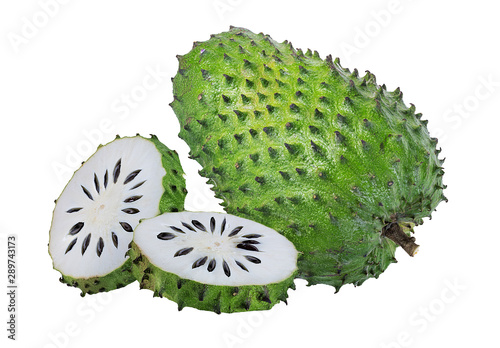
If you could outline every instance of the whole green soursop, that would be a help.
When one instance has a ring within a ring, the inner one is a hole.
[[[200,172],[212,185],[217,197],[222,199],[226,212],[262,223],[285,235],[301,253],[298,263],[299,277],[307,279],[309,284],[330,284],[338,290],[345,283],[361,284],[370,277],[377,277],[394,261],[395,248],[400,245],[412,256],[418,248],[410,234],[444,199],[442,179],[443,171],[436,139],[430,137],[426,125],[413,106],[407,107],[403,102],[399,88],[392,92],[376,84],[375,76],[369,72],[360,78],[356,69],[351,72],[329,56],[323,61],[317,52],[297,50],[288,42],[278,43],[262,33],[256,34],[242,28],[231,27],[230,31],[215,35],[205,42],[196,42],[188,54],[179,57],[179,69],[173,81],[174,100],[171,104],[181,124],[180,137],[190,145],[190,155],[204,167]]]

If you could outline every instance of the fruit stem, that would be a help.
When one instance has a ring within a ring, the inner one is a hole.
[[[390,239],[403,248],[409,255],[413,257],[418,251],[419,245],[415,243],[415,238],[408,236],[397,222],[391,222],[385,226],[382,230],[382,236],[386,237]]]

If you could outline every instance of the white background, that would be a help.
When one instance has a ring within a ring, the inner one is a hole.
[[[498,313],[500,309],[498,271],[499,224],[495,221],[498,214],[499,93],[500,87],[499,10],[492,1],[371,0],[359,1],[284,1],[228,0],[186,1],[31,1],[2,1],[0,8],[0,99],[1,130],[0,265],[0,346],[5,347],[265,347],[471,347],[498,347]],[[337,295],[330,286],[305,287],[305,281],[296,280],[297,290],[289,293],[288,307],[282,303],[267,312],[219,315],[187,308],[178,313],[176,304],[139,288],[137,283],[110,293],[80,298],[79,290],[61,285],[46,248],[54,201],[79,163],[93,153],[98,143],[111,141],[115,135],[156,134],[166,145],[178,151],[187,174],[189,194],[187,208],[199,210],[221,210],[198,174],[199,165],[187,158],[188,148],[177,136],[179,129],[176,117],[168,105],[172,100],[171,80],[177,69],[176,54],[187,54],[195,40],[206,41],[210,34],[227,30],[230,24],[269,34],[277,41],[291,40],[296,48],[316,48],[322,57],[332,53],[346,68],[371,71],[390,91],[400,86],[406,103],[413,103],[428,121],[432,135],[439,137],[445,164],[448,203],[440,204],[432,219],[416,229],[417,242],[422,246],[414,259],[398,249],[397,262],[376,280],[372,278],[360,287],[344,286]],[[7,340],[7,276],[6,235],[18,235],[18,341]],[[155,76],[157,84],[145,91],[143,81]]]

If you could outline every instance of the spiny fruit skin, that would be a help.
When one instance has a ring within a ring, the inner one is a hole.
[[[133,241],[132,247],[129,251],[129,255],[132,262],[132,273],[140,283],[140,288],[152,290],[154,297],[165,297],[177,303],[179,311],[186,307],[193,307],[201,310],[212,311],[218,314],[262,310],[268,310],[281,301],[286,302],[288,288],[295,289],[294,280],[295,274],[278,283],[263,285],[252,285],[238,286],[206,285],[193,280],[183,279],[175,274],[166,272],[155,266]]]
[[[383,227],[394,221],[408,234],[414,225],[422,224],[441,201],[446,199],[443,195],[443,161],[438,158],[437,139],[430,137],[426,125],[413,106],[406,107],[399,88],[392,92],[377,84],[374,75],[368,72],[362,77],[341,67],[338,59],[334,60],[329,55],[324,61],[316,51],[295,49],[290,42],[278,43],[262,33],[256,34],[242,28],[233,27],[228,31],[211,37],[207,42],[195,42],[189,54],[178,56],[180,69],[173,80],[174,100],[171,104],[181,124],[180,137],[190,145],[190,155],[204,167],[199,173],[206,177],[228,213],[254,220],[270,227],[285,235],[303,253],[299,261],[299,276],[307,280],[310,285],[320,283],[332,285],[338,290],[345,283],[360,285],[368,278],[377,277],[393,262],[396,244],[381,234]]]
[[[184,210],[184,202],[187,192],[185,185],[184,173],[180,163],[178,155],[175,150],[171,150],[166,146],[160,142],[156,135],[151,135],[150,138],[143,138],[153,143],[161,156],[162,165],[166,172],[162,179],[162,185],[164,190],[159,203],[159,213],[180,211]],[[132,274],[131,268],[132,262],[128,258],[122,265],[122,266],[103,276],[84,278],[76,278],[61,273],[59,281],[73,287],[79,288],[82,296],[105,292],[123,287],[137,280]],[[100,145],[97,150],[99,150],[104,145]],[[124,139],[117,136],[116,139]],[[138,133],[136,136],[141,137]],[[58,198],[55,202],[57,205]],[[57,270],[56,266],[53,267]]]

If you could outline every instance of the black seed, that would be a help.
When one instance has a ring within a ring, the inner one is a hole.
[[[196,231],[193,227],[188,224],[184,222],[182,222],[182,225],[188,229],[194,232],[196,232]]]
[[[135,187],[130,188],[130,190],[133,190],[139,187],[144,184],[146,180],[145,180],[141,182],[134,186]]]
[[[224,95],[221,95],[223,100],[225,103],[229,103],[230,102],[230,98]]]
[[[242,236],[244,238],[259,238],[263,236],[259,234],[250,234]]]
[[[113,178],[115,185],[117,181],[120,174],[121,166],[121,159],[119,159],[116,164],[113,171]]]
[[[77,242],[77,238],[76,238],[72,240],[69,244],[65,252],[65,254],[69,252],[73,247],[76,243]]]
[[[140,199],[141,197],[142,199],[142,195],[138,195],[140,196],[132,196],[124,200],[125,203],[129,203],[134,202]]]
[[[260,242],[256,240],[246,240],[240,243],[244,244],[260,244]]]
[[[197,220],[192,220],[192,224],[197,228],[202,231],[205,231],[206,233],[206,229],[205,227],[202,223]]]
[[[221,225],[221,227],[220,234],[222,235],[225,229],[226,223],[226,219],[225,217]]]
[[[227,277],[230,277],[231,274],[229,266],[225,260],[223,260],[223,268],[224,272]]]
[[[229,235],[229,237],[235,236],[237,234],[242,230],[243,226],[239,226],[235,228],[234,228]]]
[[[128,175],[124,181],[123,185],[124,184],[126,184],[130,182],[135,179],[135,177],[141,172],[140,168],[139,170],[136,170],[132,172]]]
[[[240,262],[236,260],[235,259],[235,263],[242,269],[248,272],[249,272],[247,268]]]
[[[195,248],[191,247],[188,247],[190,248],[183,248],[177,251],[174,255],[174,257],[183,256],[188,254]]]
[[[77,207],[79,208],[72,208],[68,210],[67,209],[67,213],[73,213],[78,211],[82,209],[82,207]]]
[[[170,228],[176,232],[182,233],[185,234],[185,232],[181,229],[177,227],[173,226],[170,226]]]
[[[210,228],[212,233],[213,233],[215,229],[215,225],[216,223],[214,217],[211,217],[210,222]]]
[[[140,209],[132,208],[124,208],[126,209],[122,209],[122,211],[128,214],[135,214],[141,211],[138,210]]]
[[[260,264],[261,262],[262,261],[258,258],[250,255],[244,255],[245,258],[249,261],[255,264]]]
[[[158,239],[163,240],[170,240],[176,237],[173,233],[167,232],[162,232],[157,235],[157,237]]]
[[[207,268],[208,272],[211,272],[215,269],[216,265],[216,261],[215,259],[211,259],[211,261],[209,263]]]
[[[106,188],[108,183],[108,171],[106,170],[104,177],[104,188]]]
[[[116,248],[118,248],[118,236],[113,232],[111,232],[112,238],[113,243]]]
[[[201,258],[200,258],[193,263],[192,267],[193,269],[201,266],[205,264],[208,258],[206,255],[205,257]]]
[[[81,187],[83,191],[90,200],[93,200],[93,198],[89,191],[83,186],[81,184]]]
[[[127,232],[133,232],[133,229],[128,223],[124,222],[119,222],[123,229]]]
[[[103,251],[104,246],[104,242],[102,237],[100,237],[98,243],[97,242],[96,252],[98,256],[99,257],[100,257]]]
[[[99,195],[100,192],[100,187],[98,179],[96,174],[94,172],[94,182],[96,190]]]
[[[82,244],[81,252],[83,256],[88,247],[91,239],[91,234],[89,233],[85,238]]]
[[[245,243],[240,243],[239,245],[238,243],[236,247],[242,249],[250,251],[259,251],[258,248],[251,244]]]
[[[69,235],[74,235],[80,232],[81,230],[84,226],[84,222],[78,222],[78,223],[71,227],[70,232],[69,230]]]

